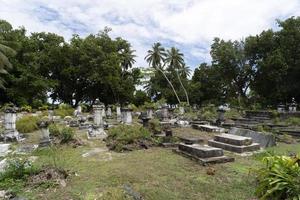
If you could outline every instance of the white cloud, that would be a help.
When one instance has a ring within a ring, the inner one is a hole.
[[[41,1],[35,0],[0,0],[0,18],[7,20],[16,27],[23,25],[31,32],[41,31],[54,32],[70,38],[73,33],[77,32],[82,35],[89,33],[96,33],[106,26],[113,27],[112,36],[120,36],[130,41],[137,52],[137,66],[146,66],[146,64],[143,59],[147,50],[153,42],[160,41],[169,45],[179,45],[185,53],[189,65],[194,67],[203,61],[209,61],[209,45],[214,37],[218,37],[226,39],[240,39],[246,37],[251,34],[257,34],[264,30],[275,26],[275,18],[284,19],[290,16],[296,16],[300,14],[300,0],[294,0],[185,0],[76,0],[45,0]],[[51,20],[51,16],[56,18]]]

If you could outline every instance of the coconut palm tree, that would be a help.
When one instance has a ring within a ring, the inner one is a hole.
[[[127,69],[132,68],[133,64],[137,61],[134,58],[137,56],[135,55],[134,54],[135,50],[132,50],[130,47],[125,49],[121,52],[122,62],[121,60],[121,65],[124,71],[129,70]]]
[[[169,65],[168,66],[171,70],[175,70],[177,75],[177,77],[185,93],[187,103],[189,106],[189,99],[188,94],[181,80],[180,75],[181,74],[182,76],[182,73],[185,68],[184,57],[183,53],[180,52],[178,48],[173,47],[169,50],[167,50],[167,55],[165,61],[165,65]]]
[[[163,70],[162,63],[163,63],[166,56],[165,50],[161,45],[160,43],[154,43],[151,50],[148,50],[147,55],[145,58],[145,60],[149,63],[149,67],[150,66],[162,73],[165,78],[172,89],[177,99],[178,103],[182,103],[181,102],[173,85],[169,79],[166,75]]]
[[[0,40],[0,74],[8,74],[7,69],[11,69],[12,67],[12,65],[6,55],[9,54],[14,55],[15,53],[15,51],[6,45],[6,42],[2,40]],[[0,88],[5,88],[4,85],[4,81],[2,77],[0,77]]]

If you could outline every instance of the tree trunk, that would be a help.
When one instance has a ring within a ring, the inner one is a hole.
[[[189,97],[187,92],[183,84],[179,75],[178,71],[176,69],[177,76],[180,83],[185,93],[186,97],[187,104],[190,105],[189,101]]]
[[[164,72],[158,67],[157,69],[162,73],[167,81],[171,87],[177,99],[179,104],[181,103],[181,102],[177,94],[175,89],[174,88],[172,84]]]

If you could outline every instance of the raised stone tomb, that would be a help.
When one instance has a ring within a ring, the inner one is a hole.
[[[223,151],[222,149],[198,144],[193,144],[189,145],[189,144],[180,143],[178,146],[178,149],[174,150],[175,152],[185,156],[193,159],[197,161],[203,165],[210,164],[232,162],[234,161],[234,158],[229,158],[231,157],[224,156]]]
[[[256,151],[260,149],[260,147],[259,143],[253,143],[252,138],[228,134],[223,134],[219,135],[214,136],[214,140],[209,140],[208,143],[209,146],[221,148],[225,150],[230,151],[237,153],[243,153],[247,152]]]

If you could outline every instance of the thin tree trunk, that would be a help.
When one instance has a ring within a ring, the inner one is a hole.
[[[176,69],[177,76],[180,83],[185,93],[186,97],[187,104],[190,105],[189,101],[189,97],[187,92],[183,84],[179,75],[178,71]]]
[[[175,89],[174,88],[172,84],[164,72],[158,67],[157,69],[162,73],[167,81],[171,87],[177,99],[179,104],[181,103],[181,102],[177,94]]]

